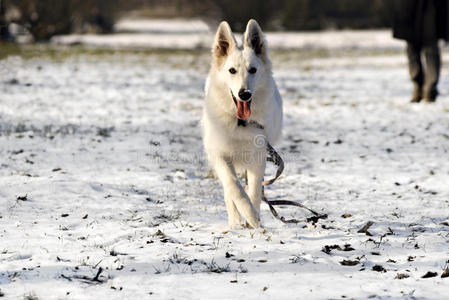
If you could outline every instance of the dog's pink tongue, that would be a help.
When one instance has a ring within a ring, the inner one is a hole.
[[[236,103],[237,109],[236,114],[238,119],[245,120],[247,120],[250,116],[251,112],[250,107],[250,101],[241,101],[237,100]]]

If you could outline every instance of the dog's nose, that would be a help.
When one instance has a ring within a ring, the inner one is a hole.
[[[252,95],[250,91],[249,90],[241,89],[238,94],[238,95],[240,99],[245,101],[250,99]]]

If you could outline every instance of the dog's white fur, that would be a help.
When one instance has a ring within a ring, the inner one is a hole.
[[[266,142],[273,144],[281,136],[282,118],[282,100],[272,75],[271,62],[268,56],[267,44],[262,31],[255,20],[249,20],[243,38],[243,47],[239,47],[228,23],[224,21],[219,25],[212,48],[213,55],[211,68],[206,83],[206,96],[203,114],[203,134],[204,146],[210,163],[222,183],[224,191],[224,198],[228,215],[228,221],[231,228],[235,228],[243,225],[241,217],[253,228],[259,227],[260,223],[259,213],[262,196],[262,184],[264,175],[266,159]],[[237,125],[236,108],[232,95],[237,96],[242,88],[251,92],[251,113],[246,127]],[[248,186],[248,195],[240,183],[236,173],[247,170]],[[256,73],[252,74],[248,72],[250,68],[257,68]],[[235,68],[236,74],[230,74],[230,68]],[[262,125],[264,129],[251,125],[256,123]]]

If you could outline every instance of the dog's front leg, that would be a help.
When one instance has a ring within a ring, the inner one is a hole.
[[[248,186],[249,192],[249,196],[253,205],[256,209],[260,215],[260,207],[262,196],[262,185],[266,163],[266,151],[259,151],[254,157],[254,162],[248,167],[247,172]]]
[[[228,221],[229,227],[233,229],[237,229],[241,227],[241,225],[243,225],[240,214],[237,209],[231,197],[225,191],[224,196],[224,198],[227,212],[228,216]]]
[[[253,205],[239,182],[235,169],[230,159],[222,157],[215,162],[215,170],[223,186],[224,192],[224,196],[228,213],[228,219],[230,227],[234,227],[240,224],[240,218],[239,213],[245,218],[249,225],[255,228],[259,227],[259,217],[258,212]]]

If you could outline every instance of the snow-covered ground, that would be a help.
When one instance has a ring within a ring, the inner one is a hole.
[[[193,33],[210,32],[208,25],[201,20],[197,19],[134,19],[126,18],[121,20],[120,20],[115,24],[114,29],[117,32],[132,32],[161,33]]]
[[[192,50],[209,49],[214,37],[215,28],[211,29],[202,20],[164,19],[149,20],[145,19],[123,19],[117,23],[115,27],[116,33],[107,35],[86,34],[57,36],[52,38],[52,43],[66,45],[80,44],[84,45],[126,49],[188,49]],[[403,49],[403,43],[392,38],[391,30],[353,30],[310,32],[267,32],[266,37],[271,49],[285,50],[298,49],[363,49],[367,50],[382,49]]]
[[[150,49],[205,49],[209,48],[213,40],[213,35],[211,32],[203,31],[196,32],[187,27],[185,32],[167,31],[169,32],[159,32],[155,27],[155,31],[130,33],[128,32],[121,32],[109,35],[81,34],[83,35],[65,35],[52,38],[52,43],[66,45],[78,44],[94,46],[131,49],[139,48]],[[339,49],[343,48],[348,49],[398,49],[403,47],[403,43],[393,39],[389,30],[367,30],[359,31],[347,30],[345,31],[305,32],[270,32],[266,33],[267,40],[270,44],[272,49],[286,50],[297,49]]]
[[[142,299],[316,299],[365,298],[446,299],[449,292],[449,278],[440,278],[449,265],[449,57],[446,51],[440,90],[442,95],[435,104],[408,104],[411,88],[407,75],[405,55],[400,51],[385,52],[379,51],[272,51],[274,73],[284,99],[285,121],[282,142],[276,146],[287,164],[283,177],[266,191],[268,199],[292,199],[328,215],[327,219],[287,226],[273,218],[266,206],[262,205],[262,229],[228,230],[221,185],[211,174],[203,157],[199,122],[203,100],[203,87],[209,63],[209,52],[88,51],[69,55],[58,55],[58,51],[47,51],[25,58],[11,56],[0,61],[0,295],[7,299]],[[278,210],[283,216],[301,218],[308,216],[304,211],[286,206]],[[373,222],[367,233],[357,233],[369,221]],[[428,271],[437,273],[434,277],[422,278]],[[269,168],[267,177],[275,170]]]

